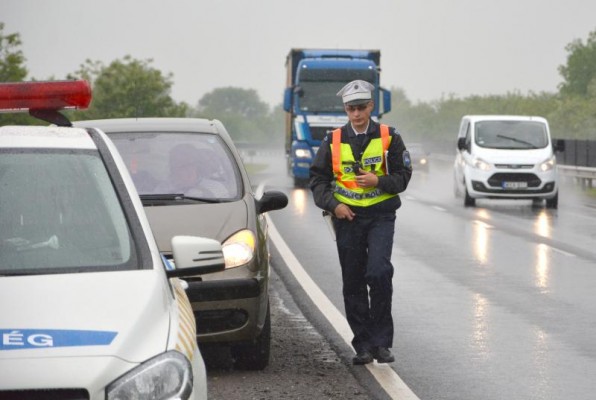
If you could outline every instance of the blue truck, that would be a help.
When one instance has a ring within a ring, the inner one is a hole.
[[[302,187],[307,184],[312,161],[326,133],[348,122],[341,98],[335,95],[345,84],[353,80],[360,79],[372,83],[375,87],[373,98],[375,106],[371,116],[377,120],[391,109],[391,92],[380,87],[380,50],[312,49],[291,49],[286,59],[287,80],[284,95],[284,108],[286,112],[285,131],[285,148],[288,173],[293,178],[295,187]]]

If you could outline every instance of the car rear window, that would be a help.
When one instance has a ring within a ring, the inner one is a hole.
[[[216,135],[208,133],[146,132],[111,133],[109,135],[126,163],[136,187],[140,195],[154,195],[181,194],[191,197],[226,201],[237,199],[243,191],[238,167],[229,149],[222,139]]]
[[[128,224],[112,182],[98,153],[91,150],[76,150],[2,149],[0,156],[0,274],[21,274],[79,272],[88,270],[123,269],[136,268],[136,258]]]

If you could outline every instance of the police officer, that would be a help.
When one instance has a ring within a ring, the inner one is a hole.
[[[344,303],[347,320],[354,335],[352,343],[356,353],[352,364],[359,365],[370,363],[375,359],[380,363],[389,363],[395,361],[391,350],[394,332],[392,314],[392,288],[393,267],[391,259],[396,213],[401,204],[398,194],[406,189],[412,174],[410,158],[400,134],[394,128],[374,122],[370,116],[374,106],[372,95],[373,85],[363,80],[356,80],[347,84],[336,94],[342,98],[349,121],[346,125],[327,134],[317,154],[310,170],[310,185],[316,205],[331,214],[336,234],[336,241],[342,273]]]

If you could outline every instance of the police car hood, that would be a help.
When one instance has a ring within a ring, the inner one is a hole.
[[[84,357],[113,356],[127,362],[140,362],[166,350],[170,319],[167,298],[171,294],[163,276],[158,275],[163,271],[149,270],[130,271],[79,273],[51,275],[0,277],[0,291],[2,298],[0,305],[0,359],[35,359],[53,357]]]

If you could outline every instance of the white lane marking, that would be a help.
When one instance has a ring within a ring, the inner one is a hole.
[[[304,269],[291,250],[287,245],[277,230],[270,217],[266,214],[269,236],[280,253],[291,272],[320,311],[327,319],[347,345],[351,347],[351,340],[353,335],[347,322],[341,313],[325,295]],[[420,400],[403,381],[395,371],[388,364],[379,364],[376,362],[365,365],[377,381],[392,399],[407,400]]]
[[[571,253],[557,248],[546,244],[545,245],[549,247],[554,251],[561,254],[571,257],[577,257],[576,254]]]
[[[485,229],[492,229],[495,227],[481,220],[473,220],[472,222],[477,225]]]
[[[432,208],[438,211],[445,212],[446,210],[445,208],[438,206],[434,205],[436,206],[432,206]]]

